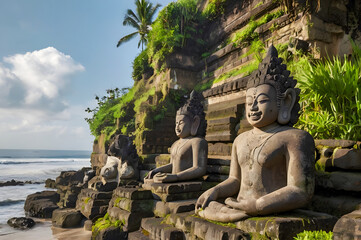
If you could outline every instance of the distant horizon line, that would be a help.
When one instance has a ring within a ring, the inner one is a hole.
[[[28,148],[0,148],[0,150],[27,150],[44,151],[83,151],[92,152],[92,150],[81,150],[77,149],[79,150],[71,149],[44,149]]]

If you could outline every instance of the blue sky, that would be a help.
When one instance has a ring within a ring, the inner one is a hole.
[[[122,36],[131,33],[134,29],[122,25],[123,19],[127,9],[135,9],[133,0],[56,0],[0,0],[0,137],[0,149],[12,148],[41,149],[68,149],[91,150],[93,139],[83,118],[89,116],[84,112],[84,108],[95,106],[94,95],[105,95],[105,89],[129,87],[134,83],[131,77],[133,59],[141,50],[137,49],[138,39],[135,39],[116,48],[116,43]],[[153,4],[160,3],[164,8],[171,0],[152,0]]]

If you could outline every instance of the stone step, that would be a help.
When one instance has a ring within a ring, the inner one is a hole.
[[[132,200],[140,200],[153,199],[152,192],[148,190],[141,188],[132,188],[122,187],[118,187],[113,191],[114,196],[125,198]]]
[[[155,200],[154,214],[159,217],[164,217],[169,214],[173,214],[187,212],[191,211],[193,212],[195,208],[195,206],[197,199],[192,199],[188,200],[182,200],[170,202],[156,201]]]
[[[139,231],[135,231],[128,234],[128,240],[150,240],[149,236],[144,235],[145,231],[144,234],[142,230],[137,230]],[[147,232],[146,234],[148,234]]]
[[[186,240],[185,235],[182,230],[176,228],[171,225],[163,223],[163,218],[144,218],[143,220],[142,218],[141,226],[145,231],[149,233],[149,239],[156,240]]]
[[[131,232],[139,229],[140,225],[142,219],[148,217],[152,217],[154,213],[150,212],[129,212],[125,210],[123,210],[117,207],[109,207],[108,212],[109,216],[112,221],[116,221],[119,220],[124,223],[123,230]]]
[[[149,181],[149,182],[145,181],[144,185],[143,183],[143,188],[146,189],[150,190],[154,193],[178,194],[181,193],[194,192],[201,191],[202,187],[202,182],[198,181],[185,182],[171,183],[154,183],[153,181]]]
[[[231,130],[227,131],[221,131],[209,133],[208,132],[205,138],[207,141],[212,142],[231,142],[235,139],[236,135],[236,132],[234,131],[230,131]]]
[[[340,217],[355,210],[358,205],[361,204],[361,198],[359,197],[348,196],[343,194],[343,195],[328,194],[326,195],[320,195],[320,193],[318,193],[313,196],[311,205],[313,210],[320,212],[324,212],[335,216]]]
[[[221,109],[215,110],[213,110],[209,107],[206,113],[206,118],[207,120],[218,119],[228,118],[232,117],[237,119],[237,118],[239,119],[243,112],[244,107],[241,103],[237,105]]]
[[[315,177],[316,182],[315,182],[317,186],[328,189],[333,189],[337,190],[346,191],[361,192],[361,172],[340,172],[342,171],[328,172],[316,171],[316,179]]]
[[[114,197],[109,205],[115,207],[125,210],[129,212],[152,212],[153,210],[154,201],[153,199],[139,200],[131,200],[126,198],[120,197]]]
[[[230,166],[230,157],[226,156],[209,155],[207,164],[210,165],[215,165],[226,166]],[[232,148],[232,144],[228,145],[225,146]],[[224,143],[223,145],[225,145]]]
[[[211,165],[207,165],[207,174],[219,174],[228,175],[230,170],[230,166]]]

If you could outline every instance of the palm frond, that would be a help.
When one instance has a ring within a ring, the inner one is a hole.
[[[128,16],[127,18],[126,16],[123,22],[123,25],[126,26],[126,25],[131,26],[139,30],[140,29],[140,25],[132,18]]]
[[[117,46],[118,47],[123,43],[128,41],[135,37],[138,32],[136,32],[138,31],[134,32],[130,34],[123,37],[118,41]],[[139,46],[138,47],[139,49]]]
[[[140,21],[137,15],[130,9],[127,10],[126,18],[127,16],[133,18],[136,22],[140,22]]]

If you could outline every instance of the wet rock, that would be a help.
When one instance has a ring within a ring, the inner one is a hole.
[[[29,216],[43,218],[51,218],[52,216],[52,212],[59,207],[56,205],[59,200],[59,195],[57,192],[53,191],[41,191],[43,192],[38,192],[27,196],[27,198],[25,202],[24,209],[29,215]]]
[[[45,182],[45,187],[47,188],[51,188],[56,189],[56,187],[55,180],[48,178]]]
[[[52,222],[54,226],[64,228],[70,228],[79,227],[83,218],[83,215],[78,211],[74,209],[58,209],[54,211],[52,215]]]
[[[21,181],[17,181],[13,179],[12,180],[4,182],[0,182],[0,187],[7,186],[13,186],[24,185],[25,183]]]
[[[26,229],[32,228],[35,224],[34,220],[30,218],[22,217],[16,218],[18,217],[16,217],[9,219],[7,222],[8,225],[14,228],[21,229],[23,230]]]

